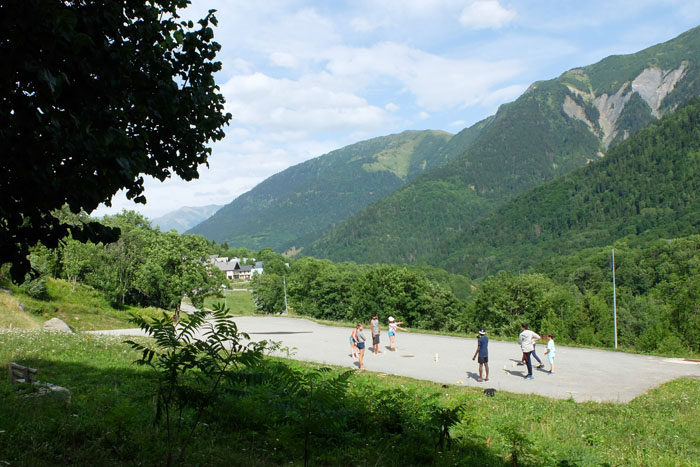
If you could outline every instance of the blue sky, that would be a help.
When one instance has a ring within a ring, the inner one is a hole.
[[[165,181],[146,180],[147,206],[132,204],[121,194],[114,196],[112,208],[99,208],[93,216],[133,209],[153,218],[187,205],[227,204],[268,177],[288,167],[358,141],[412,129],[435,129],[455,133],[496,112],[499,105],[515,100],[533,81],[552,79],[574,67],[592,64],[610,55],[632,53],[673,38],[700,24],[700,0],[579,1],[555,0],[332,0],[326,1],[268,0],[262,1],[196,0],[181,16],[197,20],[214,8],[219,22],[214,38],[223,46],[218,58],[224,66],[216,78],[233,118],[225,139],[214,145],[209,168],[200,167],[200,179],[186,183],[176,178]]]

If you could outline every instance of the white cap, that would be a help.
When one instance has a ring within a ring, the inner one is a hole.
[[[389,316],[388,319],[389,322],[395,321],[396,320],[392,317],[394,316]]]

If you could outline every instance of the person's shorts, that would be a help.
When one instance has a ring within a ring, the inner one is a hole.
[[[363,342],[359,343],[357,343],[358,350],[359,349],[364,349],[365,347],[365,343]]]
[[[548,359],[551,365],[552,364],[554,363],[554,357],[556,357],[552,354],[551,353],[547,354]]]
[[[389,331],[388,336],[391,337],[395,336],[395,333],[390,332]]]
[[[349,338],[349,342],[351,343],[354,343],[354,340],[352,336]]]
[[[373,346],[374,345],[378,345],[380,342],[380,336],[381,335],[377,334],[372,337]]]
[[[488,357],[478,357],[478,363],[483,364],[488,363]]]

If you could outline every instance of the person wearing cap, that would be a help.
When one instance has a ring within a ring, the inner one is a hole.
[[[479,371],[479,382],[488,381],[489,379],[488,352],[488,339],[485,334],[487,334],[483,328],[479,330],[479,336],[477,340],[477,348],[474,355],[472,360],[475,360],[478,355]],[[483,370],[485,366],[485,372],[486,376],[487,377],[483,378]]]
[[[395,344],[395,337],[397,329],[403,329],[399,325],[404,323],[403,321],[399,322],[395,321],[394,317],[389,315],[388,320],[389,329],[388,334],[390,341],[390,351],[396,351]]]

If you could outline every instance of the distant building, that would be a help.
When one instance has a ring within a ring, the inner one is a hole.
[[[254,266],[250,265],[241,265],[241,260],[238,258],[233,258],[231,259],[219,257],[215,255],[210,258],[213,265],[221,270],[225,273],[228,280],[244,279],[245,280],[250,279],[255,274],[263,274],[263,262],[256,262]],[[243,258],[244,262],[247,258]]]

